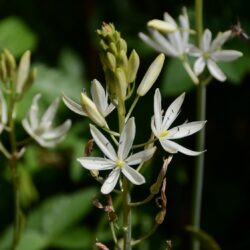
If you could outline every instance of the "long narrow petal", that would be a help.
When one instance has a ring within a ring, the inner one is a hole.
[[[205,61],[203,57],[200,57],[195,61],[194,66],[194,72],[197,76],[201,74],[204,70],[206,64]]]
[[[38,102],[41,97],[41,94],[38,94],[34,96],[32,102],[31,106],[29,110],[28,114],[30,125],[33,130],[37,128],[39,124],[38,118],[38,114],[39,110]]]
[[[180,152],[186,155],[192,156],[196,156],[204,152],[204,151],[201,152],[193,151],[184,147],[179,144],[178,144],[175,142],[168,140],[163,140],[165,139],[161,140],[160,139],[161,144],[165,150],[171,153],[175,153]]]
[[[192,122],[183,124],[179,126],[177,126],[173,128],[168,131],[169,132],[167,136],[165,137],[168,139],[176,139],[185,137],[191,135],[195,133],[203,128],[206,122],[207,121],[195,121],[197,122]]]
[[[175,47],[168,41],[166,37],[164,37],[161,33],[156,30],[151,30],[150,28],[150,32],[156,42],[161,46],[162,50],[162,52],[170,56],[176,57],[179,54]]]
[[[214,59],[216,61],[233,61],[237,59],[243,55],[244,54],[240,52],[235,50],[220,50],[222,51],[217,51],[211,54],[212,59]]]
[[[150,159],[153,155],[156,149],[156,147],[152,147],[154,148],[151,148],[141,151],[130,156],[126,159],[126,161],[128,164],[129,165],[136,165],[146,161]]]
[[[49,107],[46,111],[42,117],[41,121],[41,125],[43,124],[47,124],[47,123],[51,124],[54,118],[58,108],[60,100],[59,98],[56,98]]]
[[[127,156],[132,146],[134,140],[135,134],[135,123],[134,118],[130,118],[126,124],[121,134],[119,142],[118,152],[117,154],[119,159],[125,159]]]
[[[208,51],[210,47],[212,36],[212,34],[210,30],[208,29],[206,29],[203,34],[200,45],[200,47],[202,50],[203,51]]]
[[[107,107],[108,106],[106,97],[104,88],[102,86],[100,82],[96,79],[95,78],[92,82],[91,87],[91,94],[93,101],[95,104],[97,108],[104,117],[104,115],[105,111]]]
[[[103,184],[101,188],[101,192],[104,194],[108,194],[113,190],[116,185],[120,175],[121,170],[118,168],[116,169],[114,169],[109,175]]]
[[[179,97],[174,100],[168,108],[164,116],[163,122],[162,125],[162,130],[167,130],[171,125],[174,121],[178,115],[183,102],[185,97],[185,93],[184,93],[179,96]]]
[[[114,161],[117,160],[116,152],[115,151],[112,145],[109,141],[95,126],[91,125],[90,124],[90,128],[91,134],[95,142],[105,155],[109,158]]]
[[[164,20],[165,21],[171,24],[172,24],[172,25],[177,27],[177,25],[175,21],[169,14],[170,13],[165,12],[163,16]]]
[[[7,108],[5,100],[3,95],[0,89],[0,110],[1,108],[0,113],[0,119],[1,117],[0,123],[5,124],[7,123],[8,116],[7,112]]]
[[[162,112],[161,108],[162,110],[161,103],[161,94],[159,89],[158,88],[155,90],[154,99],[154,117],[155,127],[157,132],[161,131],[162,119]]]
[[[226,76],[225,75],[222,71],[214,61],[210,59],[208,59],[207,62],[207,66],[209,71],[213,77],[217,79],[217,80],[222,82],[226,80]]]
[[[42,134],[42,138],[45,139],[54,139],[62,136],[65,135],[70,128],[71,126],[71,120],[67,119],[69,120],[67,120],[62,124],[54,129],[51,129],[46,131]]]
[[[162,53],[163,51],[162,47],[156,42],[148,36],[141,32],[138,34],[141,39],[147,44],[158,52]]]
[[[144,176],[139,173],[139,172],[127,165],[125,165],[121,170],[122,172],[126,177],[129,181],[136,185],[140,185],[144,183],[145,183],[145,179]]]
[[[63,94],[62,95],[62,99],[65,105],[72,111],[78,114],[83,116],[87,116],[87,114],[83,111],[82,106],[74,101],[70,98]]]
[[[104,158],[98,157],[81,157],[77,159],[83,167],[89,170],[104,170],[113,169],[115,166],[115,164],[111,161]]]
[[[215,39],[213,41],[210,48],[210,51],[214,51],[220,49],[220,48],[230,37],[232,33],[232,32],[233,31],[229,30],[222,33],[219,33]]]

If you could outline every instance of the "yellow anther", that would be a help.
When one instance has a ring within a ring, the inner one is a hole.
[[[169,134],[169,131],[167,130],[164,131],[163,130],[159,136],[161,138],[163,138]]]

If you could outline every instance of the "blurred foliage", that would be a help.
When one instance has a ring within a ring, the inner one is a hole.
[[[173,0],[156,2],[151,0],[142,1],[120,1],[116,0],[104,1],[18,1],[0,1],[0,49],[7,48],[18,58],[26,49],[32,50],[32,62],[38,71],[37,80],[18,107],[17,117],[20,122],[31,103],[32,97],[38,92],[42,93],[41,105],[45,108],[57,96],[63,92],[78,102],[82,88],[88,89],[92,78],[104,79],[97,51],[97,40],[95,30],[100,27],[102,21],[113,22],[127,41],[129,50],[136,49],[141,59],[138,80],[144,74],[148,65],[156,55],[154,51],[143,44],[137,36],[138,31],[146,31],[146,22],[153,18],[162,18],[163,11],[167,11],[176,18],[183,4],[192,9],[193,1],[177,2]],[[249,231],[249,196],[246,191],[249,187],[249,178],[250,174],[248,160],[250,145],[248,132],[250,112],[249,94],[250,42],[237,38],[229,43],[229,47],[243,51],[245,56],[236,62],[219,64],[229,78],[227,83],[212,82],[208,88],[208,114],[206,166],[202,224],[204,229],[216,238],[222,249],[233,250],[244,250],[250,248]],[[97,185],[90,177],[87,171],[82,169],[75,159],[83,154],[85,144],[89,137],[87,119],[74,114],[61,104],[58,118],[58,122],[68,117],[72,118],[74,124],[65,141],[55,150],[46,151],[34,145],[28,148],[20,165],[23,204],[26,216],[25,229],[18,250],[61,249],[90,249],[95,239],[95,230],[102,213],[93,208],[91,200],[96,190],[85,186]],[[189,220],[193,160],[178,156],[169,170],[167,188],[168,208],[166,220],[153,237],[135,249],[166,249],[165,240],[171,238],[176,249],[187,249],[182,233]],[[204,2],[205,27],[210,27],[214,35],[218,31],[228,29],[238,15],[246,32],[250,32],[249,3],[230,0],[225,3],[213,0]],[[195,88],[177,60],[167,58],[161,78],[157,84],[166,96],[165,102],[170,103],[171,98],[184,91],[188,92],[184,108],[184,119],[194,116]],[[8,171],[4,167],[5,161],[0,154],[1,167],[0,172],[0,249],[8,250],[11,237],[12,211],[13,202],[12,193]],[[135,211],[134,222],[142,222],[141,228],[136,228],[136,236],[147,232],[156,211],[146,206]],[[152,110],[152,95],[149,94],[138,111],[142,123],[153,113],[140,111]],[[98,239],[105,242],[110,240],[108,225],[104,222],[101,228],[103,233],[97,234]],[[149,183],[156,174],[156,163],[146,178]],[[138,126],[137,131],[139,138],[145,138],[146,127],[142,129]],[[139,200],[147,194],[139,189],[134,198]],[[18,137],[23,138],[27,137],[21,129],[18,123]],[[163,156],[159,152],[158,159]],[[204,238],[203,234],[196,237]]]
[[[28,27],[23,21],[23,20],[17,17],[9,17],[5,19],[0,21],[0,49],[8,48],[12,52],[14,56],[20,56],[24,51],[29,50],[33,50],[36,48],[37,42],[37,37]]]

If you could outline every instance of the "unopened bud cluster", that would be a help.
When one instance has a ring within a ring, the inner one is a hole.
[[[21,57],[18,66],[15,59],[13,55],[6,49],[4,49],[0,56],[0,81],[7,85],[7,88],[12,88],[12,90],[16,96],[17,99],[20,99],[21,95],[27,90],[28,90],[34,81],[36,74],[36,70],[30,68],[30,51],[26,51]]]

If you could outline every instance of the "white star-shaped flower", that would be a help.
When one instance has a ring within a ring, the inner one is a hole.
[[[191,56],[198,57],[194,64],[194,71],[197,76],[201,74],[204,70],[206,66],[213,77],[222,82],[226,80],[226,76],[225,75],[216,63],[216,62],[221,61],[233,61],[244,55],[240,52],[235,50],[221,50],[222,45],[229,39],[232,33],[231,30],[220,33],[212,42],[212,35],[210,30],[206,29],[203,34],[200,44],[199,48],[192,46],[190,48],[189,53]]]
[[[153,37],[151,38],[143,33],[139,33],[139,37],[146,43],[157,51],[165,54],[172,57],[177,57],[182,59],[184,54],[187,52],[190,29],[188,16],[185,9],[183,9],[183,14],[179,16],[180,27],[168,13],[164,13],[164,21],[161,21],[161,25],[152,25],[152,21],[148,22],[149,29],[150,35]],[[162,27],[165,21],[166,26],[172,27],[172,30],[163,34],[164,29]]]
[[[162,111],[161,102],[161,95],[159,89],[156,89],[154,97],[154,115],[152,119],[151,126],[152,130],[154,134],[158,139],[164,150],[172,154],[175,153],[180,152],[187,155],[194,156],[201,154],[203,152],[198,152],[190,150],[178,144],[171,140],[186,137],[195,133],[203,128],[205,121],[200,121],[185,123],[179,126],[174,127],[170,129],[169,128],[177,117],[180,111],[180,108],[184,100],[185,93],[179,96],[169,107],[164,114]]]
[[[96,80],[96,79],[92,81],[91,88],[91,94],[94,105],[95,103],[96,108],[103,117],[105,117],[111,113],[114,109],[115,107],[112,103],[108,104],[108,95],[98,80]],[[86,112],[83,110],[82,106],[74,101],[70,98],[65,95],[63,95],[63,100],[65,104],[69,109],[78,114],[84,116],[88,116]]]
[[[39,121],[39,117],[38,110],[39,112],[38,102],[41,96],[42,95],[38,94],[33,98],[32,104],[26,116],[22,121],[22,124],[27,133],[37,141],[41,146],[46,147],[52,147],[63,140],[65,136],[71,125],[71,121],[69,119],[59,126],[55,128],[52,128],[52,123],[54,119],[59,105],[60,99],[58,98],[51,104]]]
[[[1,134],[4,128],[7,123],[8,118],[7,117],[7,108],[5,100],[3,95],[0,89],[0,134]]]
[[[136,185],[140,185],[145,182],[145,178],[137,171],[130,166],[139,164],[151,158],[156,150],[156,147],[144,150],[129,156],[134,139],[135,135],[135,125],[134,118],[130,118],[126,124],[122,132],[119,140],[118,151],[116,152],[112,145],[106,137],[94,126],[90,124],[90,130],[93,138],[95,142],[107,158],[95,157],[82,157],[77,159],[81,164],[84,167],[89,170],[108,170],[112,169],[112,171],[104,182],[101,188],[101,192],[104,194],[109,194],[113,190],[117,183],[121,173],[131,182]]]

